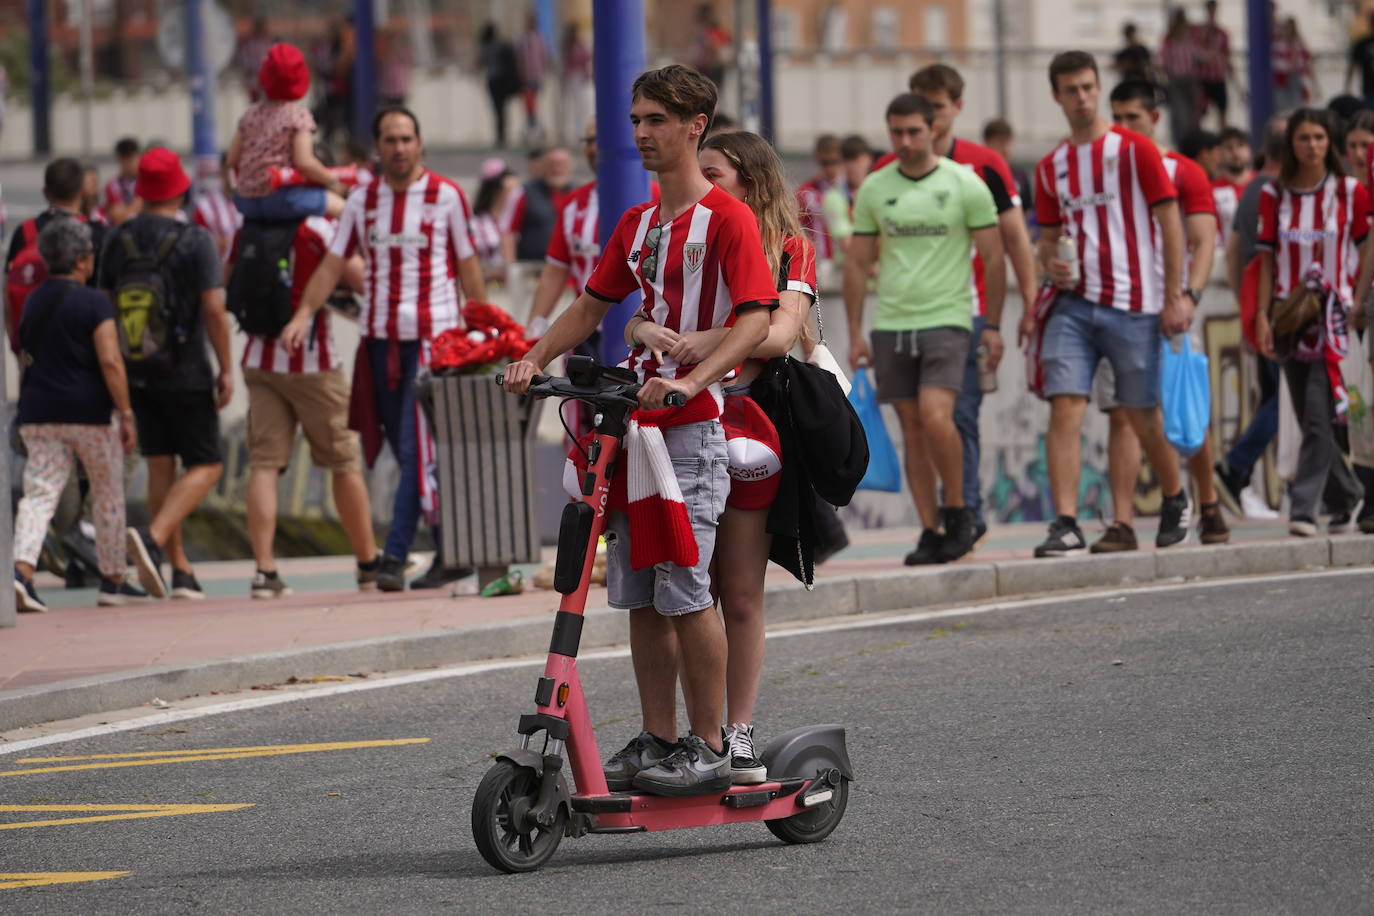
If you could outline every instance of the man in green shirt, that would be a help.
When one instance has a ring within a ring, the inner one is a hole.
[[[968,353],[972,325],[971,246],[984,261],[988,327],[978,343],[987,348],[988,369],[993,369],[1003,350],[998,330],[1005,291],[1005,268],[995,205],[990,191],[974,172],[936,154],[933,148],[933,109],[922,96],[909,92],[892,100],[885,116],[896,160],[868,177],[858,192],[854,208],[854,231],[844,269],[844,295],[849,326],[851,367],[873,364],[879,400],[894,405],[902,425],[907,479],[923,529],[917,548],[905,558],[908,565],[949,562],[966,554],[973,547],[975,519],[962,498],[962,446],[953,416]],[[871,349],[862,333],[866,278],[876,257],[879,265],[877,309],[873,324]],[[944,506],[936,498],[936,474],[943,488]]]

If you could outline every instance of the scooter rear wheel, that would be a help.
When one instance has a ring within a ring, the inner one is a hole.
[[[806,844],[819,842],[827,837],[839,824],[845,813],[849,791],[849,780],[841,778],[830,800],[790,817],[765,821],[767,829],[781,840],[793,844]]]
[[[501,759],[490,769],[479,784],[472,804],[472,832],[479,852],[491,866],[508,873],[530,872],[540,868],[556,851],[566,830],[568,813],[560,804],[551,825],[543,826],[528,822],[524,817],[538,798],[540,780],[528,769]]]

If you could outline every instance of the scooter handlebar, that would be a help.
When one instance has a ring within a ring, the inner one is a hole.
[[[531,378],[529,394],[534,395],[561,397],[573,397],[590,400],[599,395],[622,401],[633,401],[637,395],[640,386],[636,384],[620,384],[611,389],[593,393],[574,388],[570,380],[552,376],[536,375]],[[665,397],[665,405],[669,407],[684,407],[687,402],[686,396],[678,392],[672,392]],[[505,376],[504,372],[498,372],[493,379],[498,386],[504,386]],[[542,387],[545,391],[534,391]]]

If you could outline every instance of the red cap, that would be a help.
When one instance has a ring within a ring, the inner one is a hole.
[[[190,182],[176,153],[164,147],[156,147],[144,153],[139,162],[135,193],[139,198],[152,203],[165,201],[187,192]]]
[[[277,43],[270,48],[259,70],[258,80],[267,98],[279,101],[292,101],[302,98],[309,88],[310,75],[302,52],[294,46],[286,43]]]

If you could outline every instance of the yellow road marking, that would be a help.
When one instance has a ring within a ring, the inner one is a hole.
[[[15,829],[108,821],[223,812],[252,807],[252,804],[53,804],[17,805],[0,804],[0,813],[55,812],[122,812],[83,817],[52,819],[10,823],[0,822],[0,830]]]
[[[61,761],[90,760],[107,761],[95,763],[67,764],[6,771],[0,771],[0,776],[12,776],[42,773],[152,765],[259,757],[367,748],[401,746],[429,742],[429,738],[398,739],[311,744],[182,750],[125,754],[20,759],[20,763],[57,763]]]
[[[128,876],[132,872],[124,871],[108,871],[102,872],[16,873],[0,873],[0,889],[10,889],[69,883],[91,882]]]

